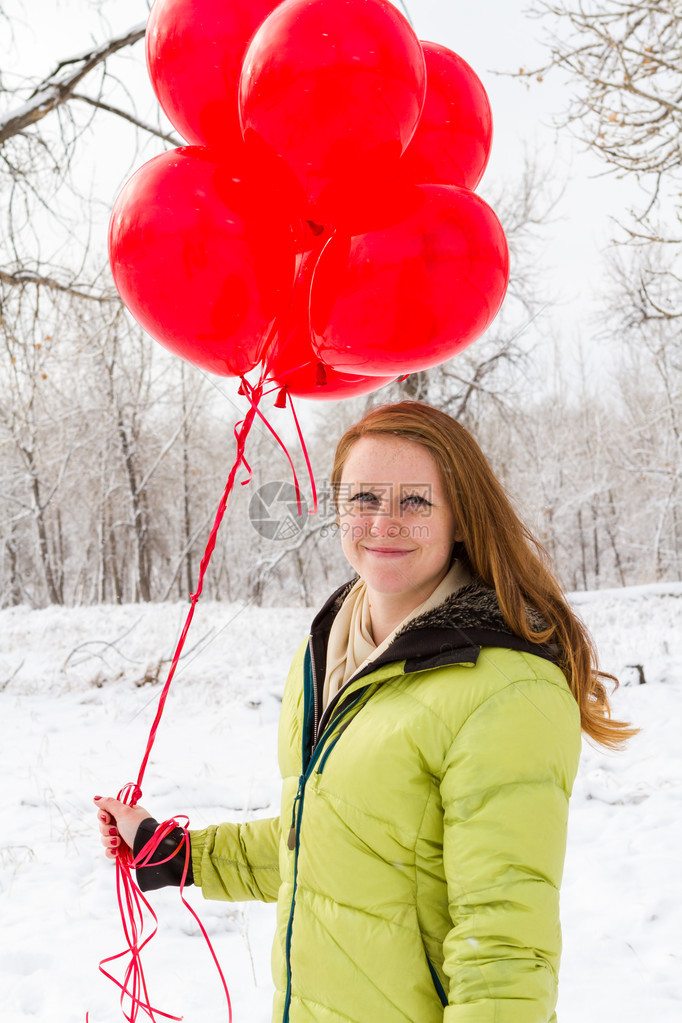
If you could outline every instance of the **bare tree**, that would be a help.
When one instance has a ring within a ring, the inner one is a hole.
[[[90,255],[90,226],[98,201],[82,178],[82,158],[96,137],[93,129],[108,117],[131,126],[130,155],[133,160],[139,140],[158,139],[159,145],[180,144],[164,127],[136,111],[132,94],[122,83],[125,54],[144,39],[144,23],[96,43],[85,51],[60,60],[45,74],[0,75],[0,189],[4,210],[0,247],[0,282],[4,296],[16,288],[25,291],[39,285],[48,290],[108,302],[116,298],[100,245]]]
[[[682,8],[677,0],[591,0],[580,4],[570,0],[535,0],[531,10],[546,24],[549,59],[545,67],[521,70],[522,76],[543,78],[553,68],[564,74],[568,87],[566,109],[557,115],[557,124],[568,126],[615,174],[633,177],[641,185],[628,216],[619,218],[620,233],[615,240],[629,244],[634,253],[628,257],[632,288],[644,296],[647,316],[653,319],[682,307],[679,260],[682,232],[679,201],[682,166],[680,135],[682,127]]]
[[[550,55],[545,67],[521,71],[525,76],[542,76],[555,69],[566,75],[567,106],[559,122],[570,126],[612,172],[638,180],[637,203],[620,221],[619,250],[607,263],[602,337],[610,340],[619,369],[622,408],[622,433],[613,438],[613,461],[620,471],[620,483],[607,491],[606,520],[613,524],[618,501],[630,501],[645,479],[650,492],[643,492],[639,515],[625,515],[633,525],[638,517],[637,539],[632,535],[631,550],[640,545],[640,559],[654,578],[680,570],[679,495],[682,460],[679,410],[682,399],[682,349],[679,328],[682,312],[682,210],[679,199],[682,182],[682,7],[678,0],[535,0],[532,10],[545,24]],[[619,554],[616,567],[621,579],[625,575],[625,558]],[[608,542],[615,552],[614,532]]]
[[[0,343],[2,350],[2,400],[0,404],[0,440],[4,472],[2,494],[8,513],[5,547],[10,559],[10,600],[14,601],[20,591],[34,603],[43,587],[50,603],[63,603],[65,598],[64,572],[65,548],[62,518],[60,512],[60,497],[76,467],[79,451],[85,443],[83,431],[72,404],[65,406],[61,399],[73,355],[65,345],[60,359],[55,358],[50,330],[65,312],[61,295],[56,303],[38,289],[38,301],[19,302],[13,309],[15,316],[10,318],[6,309],[0,323]],[[18,541],[20,536],[37,550],[34,565],[43,584],[23,571]]]
[[[550,59],[544,68],[521,71],[524,75],[541,76],[557,66],[565,71],[573,87],[568,95],[566,118],[582,139],[612,167],[641,177],[652,176],[654,196],[664,177],[679,174],[681,158],[679,139],[682,122],[682,13],[678,0],[589,0],[581,4],[566,0],[535,0],[532,10],[548,24]]]

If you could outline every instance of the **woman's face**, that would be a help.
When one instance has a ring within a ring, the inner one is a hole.
[[[429,450],[415,441],[396,436],[368,435],[355,442],[344,464],[338,498],[340,531],[343,551],[349,562],[374,593],[397,597],[412,597],[415,607],[431,594],[447,573],[450,564],[453,545],[458,537],[453,513],[447,501],[438,466]]]

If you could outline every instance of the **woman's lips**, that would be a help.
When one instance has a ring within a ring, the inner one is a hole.
[[[388,547],[381,547],[364,545],[364,548],[366,552],[378,555],[396,557],[407,555],[413,551],[413,549],[408,549]]]

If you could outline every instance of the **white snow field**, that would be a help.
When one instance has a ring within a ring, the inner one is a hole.
[[[114,868],[101,851],[91,796],[112,794],[136,776],[160,691],[158,662],[171,656],[187,607],[167,604],[32,611],[22,607],[0,611],[1,822],[0,827],[0,1018],[6,1023],[37,1020],[61,1023],[122,1021],[117,988],[98,973],[99,960],[124,949],[114,890]],[[597,639],[602,667],[627,681],[613,697],[614,716],[633,721],[643,729],[623,753],[606,753],[586,744],[573,798],[562,904],[564,943],[559,1009],[559,1023],[680,1023],[682,1003],[682,583],[577,594],[572,600]],[[298,608],[263,609],[207,602],[199,605],[143,785],[143,804],[160,819],[185,812],[194,827],[221,820],[277,813],[276,729],[284,676],[294,650],[305,635],[313,612]],[[145,952],[146,972],[153,1004],[192,1023],[223,1023],[229,1018],[219,978],[194,921],[179,902],[176,889],[150,894],[160,919],[160,932]],[[235,1023],[269,1023],[271,996],[269,959],[274,907],[204,902],[197,890],[188,896],[208,929],[222,963],[232,997]]]

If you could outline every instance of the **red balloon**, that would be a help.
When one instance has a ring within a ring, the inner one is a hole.
[[[459,56],[445,47],[424,41],[422,45],[427,67],[427,87],[425,103],[418,128],[400,163],[401,179],[418,183],[452,184],[474,189],[481,180],[489,158],[492,139],[492,115],[488,98],[482,83],[471,67]]]
[[[185,140],[197,144],[207,144],[215,148],[230,147],[241,138],[237,106],[237,89],[242,59],[251,38],[262,21],[276,7],[279,0],[155,0],[147,25],[146,42],[147,66],[156,96],[166,115]]]
[[[404,179],[419,183],[452,184],[474,189],[480,181],[488,162],[492,140],[492,115],[489,101],[482,83],[471,67],[453,51],[434,43],[422,42],[427,71],[427,87],[424,107],[418,128],[401,161],[401,174]]]
[[[343,373],[323,364],[313,351],[306,330],[300,329],[285,342],[277,345],[270,360],[268,377],[281,386],[286,388],[290,394],[318,400],[334,400],[369,393],[392,382],[395,377],[365,376]]]
[[[166,152],[143,165],[125,185],[114,204],[109,231],[109,253],[115,284],[127,308],[146,331],[172,351],[206,370],[223,375],[243,374],[255,366],[264,354],[265,337],[275,317],[289,304],[295,275],[296,259],[294,233],[268,198],[262,183],[245,175],[239,153],[230,167],[203,148],[187,147]]]
[[[402,375],[441,363],[474,341],[490,324],[501,306],[508,279],[508,252],[503,229],[491,208],[471,191],[453,186],[419,185],[395,193],[395,219],[391,226],[353,236],[339,234],[327,243],[315,268],[311,293],[311,322],[314,349],[321,360],[342,373]]]
[[[338,372],[330,366],[324,366],[313,350],[310,331],[310,295],[312,276],[321,253],[329,239],[328,235],[302,230],[298,236],[300,256],[297,260],[298,268],[295,286],[287,308],[277,321],[278,333],[277,340],[270,347],[264,358],[268,380],[287,389],[290,394],[320,400],[332,400],[370,392],[392,381],[393,377],[363,376]]]
[[[414,134],[422,109],[426,87],[424,58],[419,41],[403,15],[386,0],[285,0],[263,21],[244,56],[239,91],[239,112],[246,141],[254,134],[289,164],[311,202],[311,217],[324,224],[334,205],[320,196],[326,190],[356,191],[365,179],[378,179],[396,171],[399,158]]]

